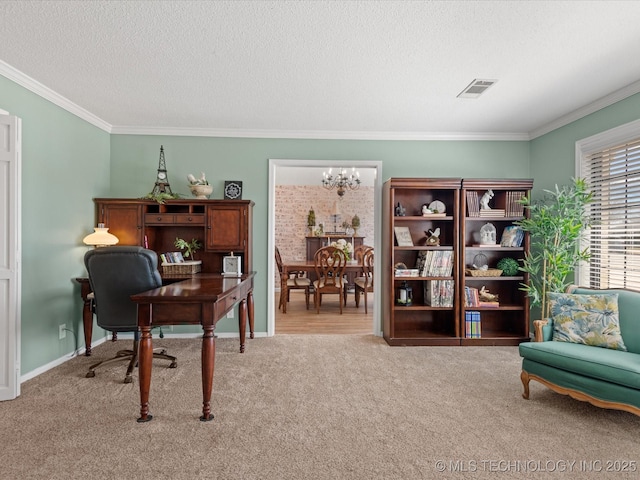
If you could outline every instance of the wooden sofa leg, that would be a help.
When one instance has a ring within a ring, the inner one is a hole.
[[[524,399],[529,399],[529,386],[530,378],[528,373],[527,372],[523,370],[521,373],[521,380],[523,384],[524,390],[524,391],[522,395]]]

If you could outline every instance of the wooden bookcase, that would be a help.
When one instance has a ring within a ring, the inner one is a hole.
[[[204,247],[195,254],[195,260],[202,260],[202,272],[213,273],[222,273],[222,258],[231,252],[242,257],[242,273],[253,271],[252,254],[252,209],[254,202],[247,200],[169,200],[162,204],[151,200],[133,199],[95,198],[94,202],[96,207],[96,223],[104,223],[110,232],[119,238],[119,245],[140,245],[160,253],[179,250],[173,245],[177,237],[187,240],[197,239]]]
[[[384,183],[383,198],[382,274],[383,316],[383,336],[390,345],[459,345],[461,336],[457,277],[459,269],[457,265],[459,234],[459,223],[461,179],[452,178],[432,179],[408,178],[393,178]],[[402,263],[409,269],[415,268],[420,255],[429,252],[445,252],[452,257],[452,274],[445,276],[423,276],[423,271],[416,277],[398,277],[395,273],[395,266]],[[429,304],[425,288],[430,282],[447,280],[453,288],[451,306],[434,306]],[[399,288],[405,280],[412,289],[413,301],[411,306],[398,305],[396,301]],[[445,204],[444,215],[422,216],[422,205],[430,205],[434,200]],[[398,246],[395,234],[395,227],[408,228],[414,246]],[[440,246],[427,246],[427,232],[440,229]],[[404,216],[396,215],[399,203],[404,210]]]
[[[519,262],[530,248],[529,235],[524,235],[520,246],[499,246],[503,230],[527,214],[527,210],[520,211],[515,201],[521,195],[529,195],[534,182],[529,179],[393,178],[384,183],[383,198],[382,276],[383,336],[390,345],[516,345],[529,339],[529,299],[520,288],[529,278],[520,272],[512,276],[484,276],[475,271],[473,276],[467,271],[478,258],[485,260],[493,270],[500,259],[510,257]],[[415,268],[419,256],[430,251],[446,251],[453,256],[452,274],[446,277],[434,276],[400,277],[395,275],[395,266],[400,263],[410,269]],[[425,288],[433,281],[449,280],[454,287],[452,306],[434,306],[427,296]],[[498,306],[465,306],[465,286],[480,289],[484,286],[490,293],[498,295]],[[494,192],[489,204],[492,210],[487,214],[475,213],[472,205],[470,214],[468,198],[481,198],[489,189]],[[467,312],[480,312],[480,338],[466,338],[466,320]],[[443,202],[447,208],[444,216],[422,216],[422,206],[436,200]],[[411,306],[398,305],[396,301],[399,288],[404,280],[412,288],[413,302]],[[488,246],[482,243],[479,230],[490,222],[496,229],[496,244]],[[398,246],[395,233],[396,226],[408,229],[413,246]],[[440,228],[440,246],[426,246],[426,232]],[[405,209],[404,216],[397,215],[398,204]]]
[[[510,257],[519,261],[530,248],[529,235],[523,235],[521,247],[500,246],[503,230],[529,212],[525,209],[521,214],[514,205],[515,200],[520,194],[529,196],[534,182],[528,179],[463,179],[461,193],[461,211],[459,279],[462,345],[516,345],[529,339],[529,300],[527,295],[520,290],[521,284],[528,282],[528,277],[519,272],[513,276],[471,276],[467,270],[480,260],[486,260],[488,267],[494,269],[501,258]],[[498,294],[498,307],[465,306],[465,297],[464,293],[466,285],[480,290],[483,286],[492,294]],[[468,311],[479,312],[480,322],[480,338],[465,338],[465,316]],[[492,190],[494,195],[488,204],[492,209],[489,215],[480,215],[473,206],[475,197],[480,199],[488,190]],[[483,246],[480,231],[487,223],[495,227],[497,244],[493,246]]]

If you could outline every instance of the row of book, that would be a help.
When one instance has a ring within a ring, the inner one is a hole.
[[[431,280],[424,282],[424,292],[425,304],[429,306],[440,307],[453,307],[454,293],[454,280]]]
[[[479,311],[465,311],[465,338],[481,338],[481,320]]]
[[[480,209],[478,194],[476,191],[467,191],[466,196],[467,208],[469,217],[519,217],[523,216],[524,210],[524,206],[520,201],[527,193],[523,191],[509,191],[505,192],[505,208]]]
[[[161,253],[160,256],[162,263],[170,264],[181,263],[185,262],[184,256],[183,258],[182,252],[177,251],[175,252],[169,252]]]
[[[416,268],[420,272],[420,276],[425,277],[446,277],[452,275],[453,263],[453,251],[449,250],[429,250],[425,251],[420,251],[416,263]]]
[[[465,307],[472,307],[495,308],[499,307],[499,301],[489,301],[481,300],[479,294],[479,290],[476,288],[468,286],[465,286]]]

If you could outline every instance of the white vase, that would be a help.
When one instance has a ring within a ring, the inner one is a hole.
[[[193,195],[198,199],[208,199],[212,193],[213,189],[213,185],[189,185],[190,189]]]

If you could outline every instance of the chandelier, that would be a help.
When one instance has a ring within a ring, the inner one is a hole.
[[[340,168],[338,173],[333,176],[331,167],[328,172],[323,172],[323,176],[322,183],[323,187],[329,190],[336,188],[338,196],[343,197],[347,188],[351,190],[357,190],[359,187],[361,182],[359,176],[359,172],[355,171],[355,166],[348,175],[346,168]]]

